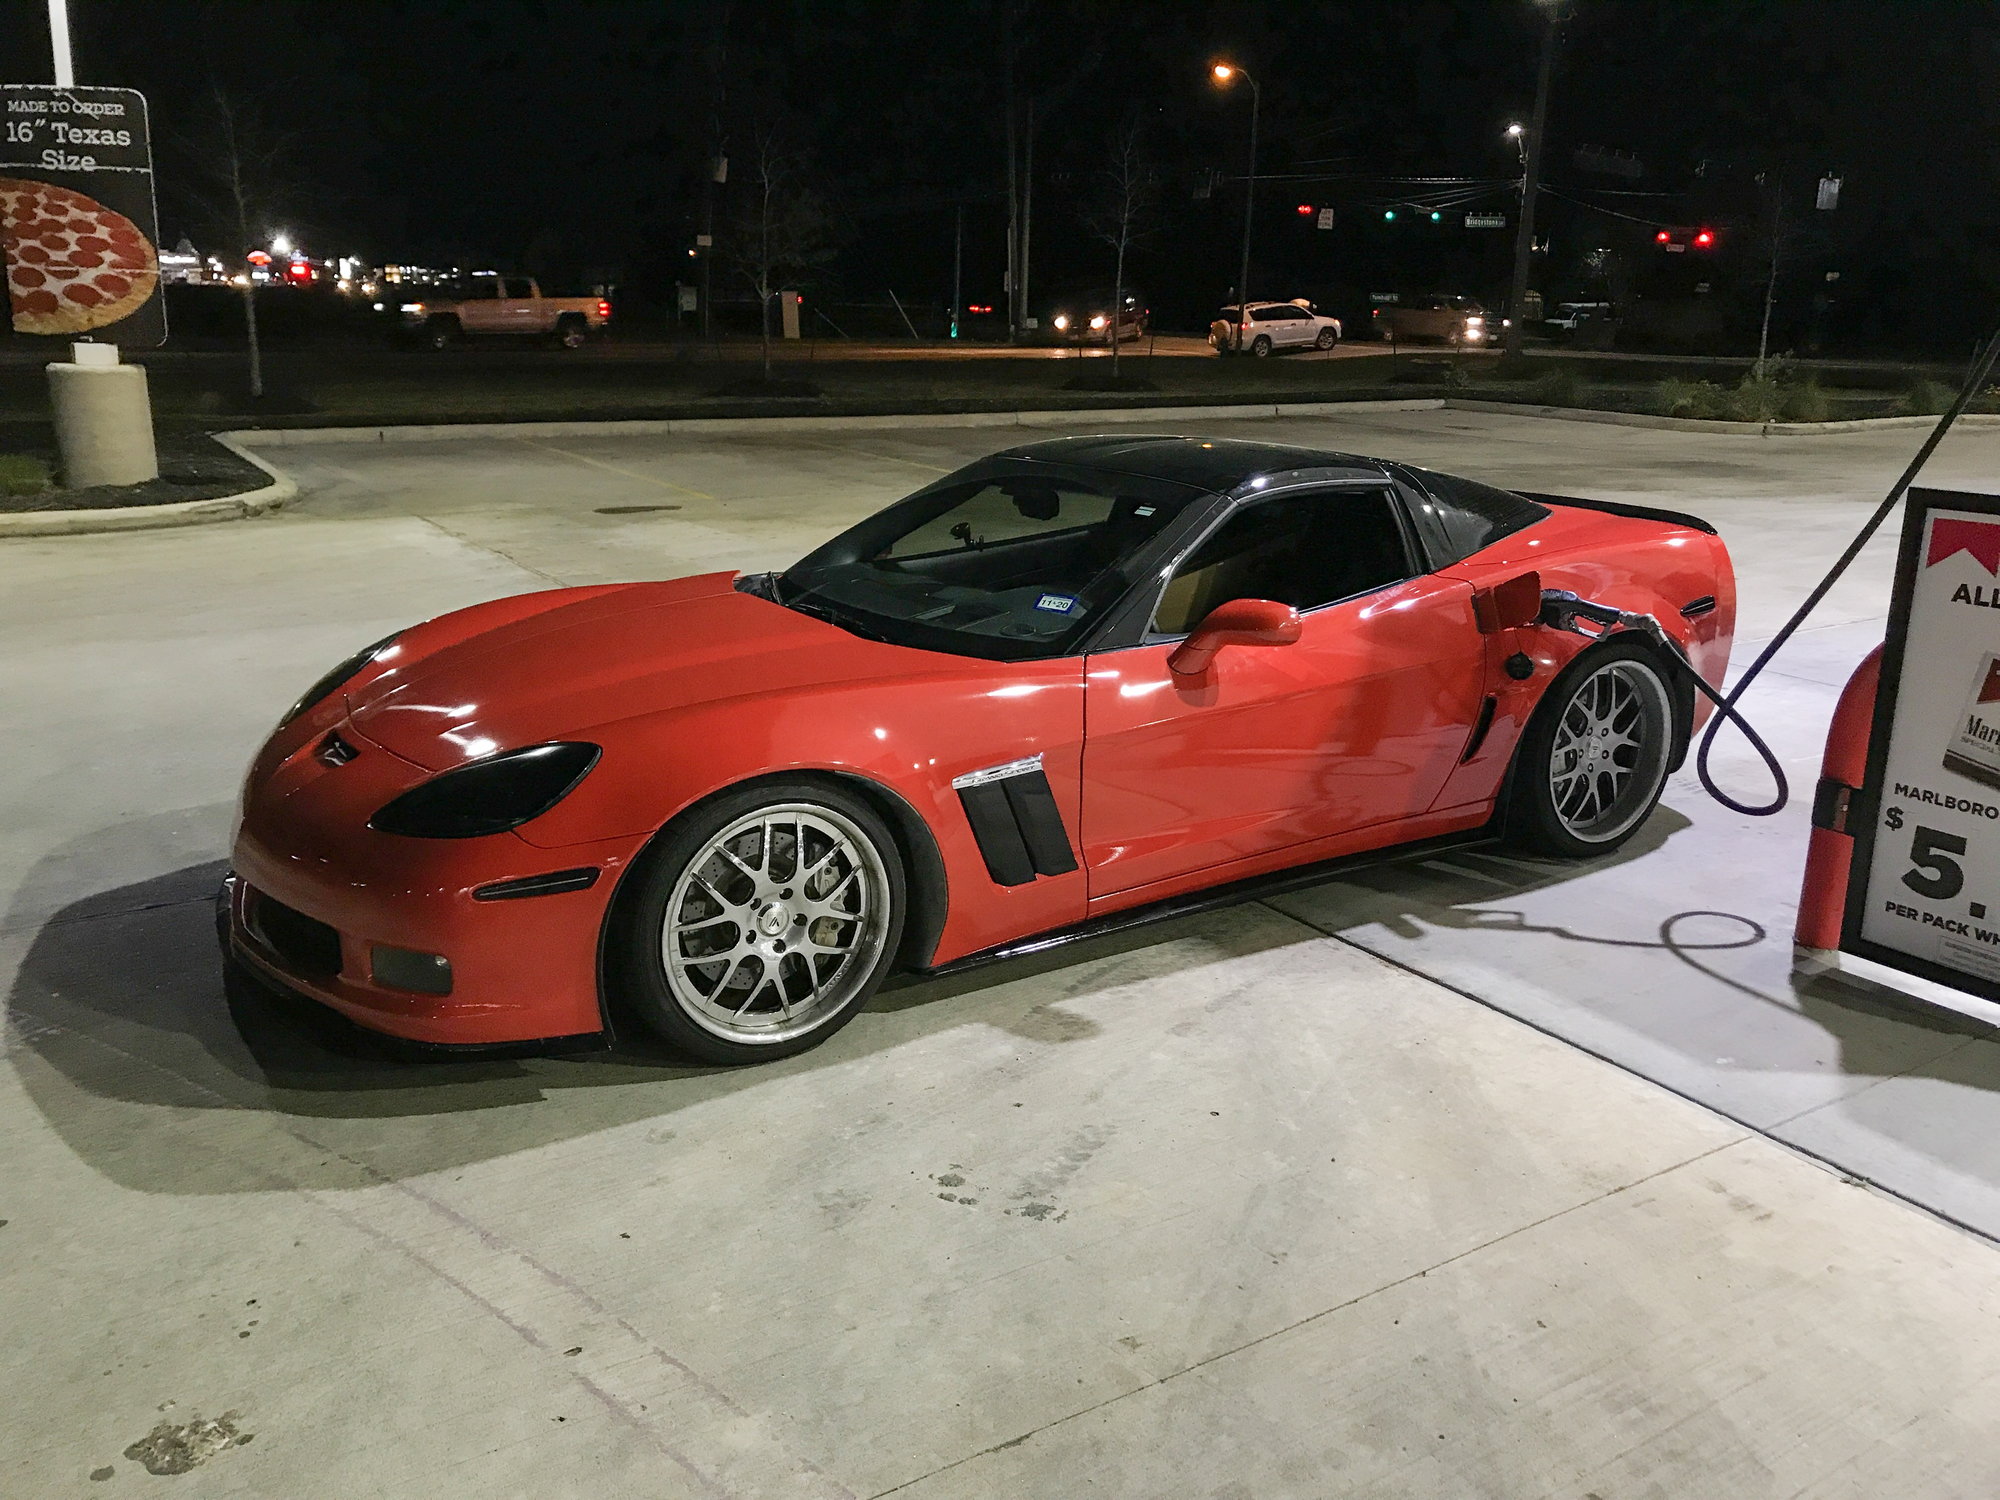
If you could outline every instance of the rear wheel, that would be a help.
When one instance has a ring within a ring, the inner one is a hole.
[[[675,1048],[708,1062],[735,1064],[790,1056],[821,1043],[859,1012],[889,970],[899,946],[906,909],[904,873],[890,831],[867,804],[840,789],[811,782],[783,782],[722,795],[667,828],[646,855],[636,889],[613,929],[609,950],[629,1002],[652,1029]]]
[[[1253,340],[1250,346],[1250,353],[1257,358],[1267,358],[1273,353],[1273,344],[1271,338],[1267,335],[1258,335]]]
[[[1613,642],[1580,656],[1551,686],[1518,748],[1506,796],[1505,825],[1508,836],[1543,852],[1578,858],[1612,851],[1632,836],[1656,807],[1673,757],[1677,724],[1675,696],[1659,661],[1642,645]]]
[[[433,350],[444,350],[455,346],[462,337],[462,329],[457,319],[445,317],[431,318],[423,327],[422,340],[425,346]]]
[[[555,329],[555,340],[561,347],[572,350],[582,348],[589,339],[589,330],[586,321],[582,317],[569,316],[559,319]]]

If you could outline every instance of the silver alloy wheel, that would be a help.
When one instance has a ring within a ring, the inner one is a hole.
[[[867,981],[880,956],[889,926],[890,884],[881,856],[869,836],[846,816],[824,805],[789,803],[763,808],[737,819],[713,836],[682,870],[667,904],[660,951],[669,991],[688,1018],[717,1036],[739,1043],[774,1044],[797,1038],[839,1013]]]
[[[1673,710],[1661,676],[1643,663],[1628,659],[1606,663],[1577,684],[1561,712],[1548,765],[1550,799],[1556,816],[1571,836],[1588,843],[1608,843],[1619,838],[1650,811],[1665,773]]]

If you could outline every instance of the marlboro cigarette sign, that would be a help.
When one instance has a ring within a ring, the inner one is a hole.
[[[2000,496],[1925,490],[1911,490],[1878,692],[1866,781],[1849,822],[1857,837],[1841,946],[1849,952],[1989,1000],[2000,1001]]]

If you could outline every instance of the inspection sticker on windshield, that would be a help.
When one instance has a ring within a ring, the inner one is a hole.
[[[1035,605],[1038,610],[1060,613],[1069,613],[1075,608],[1077,601],[1074,597],[1057,594],[1042,594]]]

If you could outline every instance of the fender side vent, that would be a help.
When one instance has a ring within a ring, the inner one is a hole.
[[[1002,887],[1027,884],[1037,877],[1070,873],[1079,867],[1048,781],[1037,758],[999,769],[1009,773],[997,777],[983,772],[956,780],[955,786],[991,878]]]
[[[472,894],[477,902],[523,899],[586,889],[597,882],[600,871],[594,867],[564,870],[492,883],[476,888]]]
[[[1470,762],[1482,747],[1489,733],[1495,716],[1497,701],[1494,696],[1488,695],[1484,699],[1464,751],[1461,756],[1460,764]]]

